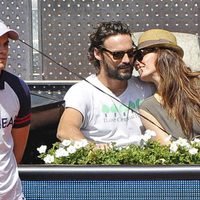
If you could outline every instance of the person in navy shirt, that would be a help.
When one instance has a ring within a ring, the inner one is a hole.
[[[18,174],[17,165],[21,162],[24,152],[27,141],[28,136],[30,127],[31,111],[31,104],[29,88],[28,87],[23,80],[5,70],[6,65],[8,56],[9,46],[9,39],[18,40],[20,35],[14,30],[10,29],[6,26],[2,20],[0,20],[0,170],[0,200],[20,200],[25,199],[22,190],[21,182]]]

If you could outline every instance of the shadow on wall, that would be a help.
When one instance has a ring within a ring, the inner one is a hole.
[[[178,45],[183,48],[184,52],[184,56],[183,59],[187,66],[191,68],[194,71],[199,71],[200,69],[200,37],[196,35],[192,34],[184,33],[174,32],[172,33],[176,36]],[[136,32],[134,33],[133,34],[133,40],[137,46],[137,42],[139,37],[142,33],[143,32]]]
[[[42,145],[46,145],[49,147],[58,140],[56,137],[57,127],[61,116],[64,110],[64,100],[55,100],[47,96],[40,96],[36,94],[32,94],[31,96],[32,108],[32,112],[31,127],[27,144],[25,152],[23,157],[22,164],[39,164],[43,163],[37,156],[39,155],[36,149]]]

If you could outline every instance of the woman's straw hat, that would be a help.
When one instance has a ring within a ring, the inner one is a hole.
[[[182,57],[183,57],[184,53],[183,49],[179,46],[177,45],[177,41],[175,35],[170,32],[166,30],[160,29],[151,29],[146,31],[139,37],[138,44],[138,50],[146,48],[158,47],[162,47],[174,50],[175,51]]]

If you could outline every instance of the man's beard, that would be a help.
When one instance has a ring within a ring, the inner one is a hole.
[[[115,68],[111,66],[104,60],[103,63],[106,71],[109,78],[120,80],[127,80],[131,78],[132,76],[133,69],[133,65],[132,65],[129,63],[125,64],[117,65]],[[123,71],[123,72],[120,71],[124,70]]]

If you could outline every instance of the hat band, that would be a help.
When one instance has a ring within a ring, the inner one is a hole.
[[[139,46],[140,48],[145,47],[146,47],[159,44],[168,44],[177,45],[177,44],[165,39],[161,39],[157,40],[150,40],[140,43]]]

